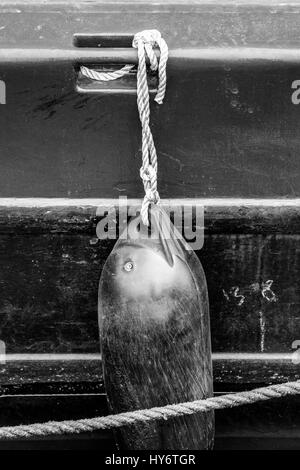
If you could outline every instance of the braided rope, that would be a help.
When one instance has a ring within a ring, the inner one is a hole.
[[[141,216],[143,223],[147,226],[149,225],[148,212],[149,205],[159,203],[160,198],[157,189],[157,155],[152,134],[150,127],[150,116],[149,93],[147,78],[146,56],[148,57],[152,71],[158,71],[158,76],[159,82],[155,100],[158,104],[162,104],[165,95],[166,87],[166,66],[168,58],[168,47],[165,41],[161,36],[160,32],[156,30],[146,30],[135,34],[133,41],[132,46],[137,49],[138,57],[137,82],[137,102],[140,120],[142,127],[142,166],[140,170],[140,176],[143,181],[145,194],[141,209]],[[112,72],[101,72],[81,66],[80,70],[83,75],[91,79],[99,81],[106,81],[115,80],[128,74],[133,69],[134,65],[125,65],[122,69]],[[154,50],[157,45],[160,51],[160,59],[158,60]]]
[[[158,70],[159,82],[158,88],[155,100],[158,104],[162,104],[166,89],[166,66],[168,58],[168,47],[158,30],[145,30],[135,35],[133,41],[133,47],[137,48],[138,54],[137,87],[137,102],[142,129],[142,166],[140,170],[140,175],[143,181],[145,194],[141,209],[141,216],[143,223],[147,226],[149,225],[148,212],[149,205],[159,203],[160,198],[157,189],[157,155],[150,126],[150,117],[149,94],[147,79],[146,60],[146,55],[149,58],[151,71]],[[160,50],[160,57],[159,64],[154,49],[156,44]]]
[[[103,81],[105,82],[115,80],[123,77],[124,76],[129,74],[130,72],[134,67],[134,65],[125,65],[124,67],[118,70],[111,72],[100,72],[93,69],[90,69],[84,66],[80,66],[80,71],[84,76],[93,80],[99,81]]]
[[[38,423],[27,425],[0,427],[0,439],[13,439],[38,437],[54,435],[73,434],[118,428],[125,426],[150,422],[211,411],[247,405],[278,398],[300,394],[300,381],[294,381],[238,393],[224,395],[191,402],[170,405],[148,409],[140,410],[101,417],[57,422]]]

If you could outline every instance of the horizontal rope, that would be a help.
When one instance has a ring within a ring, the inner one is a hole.
[[[93,80],[106,82],[109,81],[116,80],[123,77],[124,76],[128,75],[130,72],[134,67],[134,65],[131,65],[127,64],[122,68],[118,70],[107,72],[102,72],[82,66],[81,65],[80,70],[81,74],[88,78]]]
[[[0,439],[8,439],[31,438],[55,435],[73,434],[118,428],[130,425],[146,423],[184,416],[216,410],[252,404],[278,398],[300,394],[300,381],[296,381],[275,385],[269,386],[239,393],[229,394],[191,402],[170,405],[107,416],[75,420],[56,421],[26,425],[4,427],[0,428]]]

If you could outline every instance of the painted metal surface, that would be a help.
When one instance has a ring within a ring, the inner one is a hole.
[[[97,287],[102,266],[113,246],[113,241],[93,245],[94,236],[67,234],[47,234],[25,235],[1,234],[0,241],[1,270],[0,274],[1,296],[1,339],[6,342],[7,353],[43,352],[70,353],[94,353],[98,351],[97,300]],[[214,352],[292,352],[292,343],[300,338],[299,321],[299,235],[209,235],[199,255],[206,273],[211,307],[212,342]]]
[[[109,48],[91,49],[73,46],[73,35],[77,33],[132,34],[150,24],[163,32],[171,50],[168,72],[168,90],[164,107],[152,106],[153,129],[159,155],[159,188],[162,197],[299,197],[299,108],[292,102],[293,84],[299,77],[299,63],[296,32],[300,21],[300,4],[281,6],[271,2],[259,6],[244,2],[237,5],[229,1],[218,5],[200,2],[187,3],[97,2],[78,2],[22,3],[5,2],[1,4],[0,47],[0,79],[6,83],[6,104],[0,107],[0,132],[1,152],[0,197],[116,197],[121,194],[133,197],[142,196],[142,186],[138,176],[140,161],[140,129],[134,96],[124,94],[103,96],[78,94],[74,88],[80,63],[136,60],[134,52],[114,51]]]

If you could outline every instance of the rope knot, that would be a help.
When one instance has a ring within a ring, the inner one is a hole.
[[[145,65],[141,64],[146,60],[145,53],[148,57],[150,64],[150,68],[154,71],[158,70],[159,83],[157,93],[155,100],[158,104],[162,104],[166,89],[166,66],[168,58],[168,47],[160,32],[154,29],[155,30],[145,30],[135,34],[133,39],[132,46],[138,50],[139,62],[138,68],[141,70],[145,70]],[[160,58],[159,63],[154,50],[156,45],[160,50]]]
[[[153,46],[154,46],[156,42],[158,45],[161,38],[161,34],[158,30],[154,29],[152,30],[144,30],[140,32],[136,33],[133,39],[133,44],[132,42],[133,47],[137,47],[137,43],[141,40],[145,43],[149,43]]]
[[[148,215],[149,210],[149,206],[152,204],[158,204],[160,200],[160,197],[158,192],[156,189],[148,188],[149,189],[145,189],[145,194],[142,205],[141,210],[141,218],[144,225],[149,226],[149,213]]]
[[[147,189],[145,193],[145,195],[144,200],[147,201],[148,204],[158,204],[160,200],[160,198],[159,194],[157,190]]]
[[[156,179],[156,171],[154,167],[150,164],[146,167],[141,167],[140,170],[140,176],[144,183],[154,181],[152,180]]]
[[[156,45],[160,48],[161,38],[161,33],[157,30],[145,30],[140,32],[135,35],[132,43],[133,47],[138,49],[141,48],[145,49],[145,50],[150,62],[150,67],[152,71],[156,71],[158,68],[158,61],[154,49]]]

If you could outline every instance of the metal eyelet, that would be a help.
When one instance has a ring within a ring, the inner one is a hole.
[[[125,271],[128,272],[132,271],[134,267],[133,263],[130,261],[129,261],[125,263],[124,268]]]

